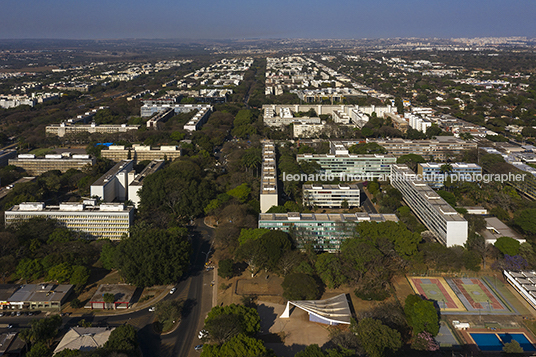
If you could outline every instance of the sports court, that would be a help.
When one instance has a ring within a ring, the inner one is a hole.
[[[480,278],[452,278],[447,280],[447,282],[454,292],[462,302],[468,311],[476,311],[492,313],[500,313],[511,312],[505,305],[485,283]]]
[[[458,313],[462,312],[484,314],[513,314],[515,311],[504,298],[498,297],[491,285],[479,278],[453,278],[431,277],[407,277],[415,293],[422,295],[427,299],[436,301],[442,312],[447,313]]]
[[[442,277],[407,277],[415,293],[422,295],[427,299],[436,301],[442,311],[466,311],[465,307]]]

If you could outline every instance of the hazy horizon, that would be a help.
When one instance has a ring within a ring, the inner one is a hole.
[[[151,3],[134,0],[129,2],[118,0],[112,2],[101,0],[81,3],[65,0],[53,0],[49,2],[4,0],[0,17],[0,39],[72,39],[76,40],[163,39],[187,40],[262,39],[298,38],[305,39],[417,38],[502,37],[521,36],[536,38],[536,1],[532,0],[479,0],[465,1],[457,0],[446,2],[415,0],[401,2],[393,0],[371,1],[335,0],[329,3],[312,0],[308,1],[296,0],[292,2],[277,0],[261,3],[236,0],[215,3],[205,0],[194,2],[179,1],[174,3],[157,0]]]

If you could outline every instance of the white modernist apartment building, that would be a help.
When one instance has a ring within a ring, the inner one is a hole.
[[[274,143],[270,141],[263,142],[262,155],[262,171],[261,176],[260,199],[260,207],[262,213],[266,213],[272,206],[278,206],[277,170],[276,167],[276,156]]]
[[[127,200],[127,194],[129,179],[129,175],[132,176],[132,181],[135,173],[133,170],[134,160],[122,160],[113,167],[90,186],[90,197],[97,197],[102,201],[107,202],[111,202],[117,199],[119,201],[123,201]]]
[[[405,165],[401,164],[395,164],[391,166],[391,185],[401,192],[404,200],[415,214],[430,231],[434,233],[438,240],[440,242],[448,247],[458,245],[462,245],[466,242],[468,234],[468,222],[451,206],[423,181],[418,179],[417,175]]]
[[[360,200],[361,192],[357,184],[305,184],[303,187],[303,197],[304,205],[311,206],[315,206],[323,208],[341,208],[346,201],[348,207],[360,207]]]
[[[122,160],[90,186],[91,197],[96,197],[102,201],[107,202],[130,200],[137,208],[141,200],[139,194],[143,184],[143,180],[149,175],[164,167],[166,161],[162,160],[153,160],[144,168],[140,174],[136,175],[133,165],[133,160]]]
[[[16,205],[5,211],[5,226],[21,220],[27,220],[36,217],[41,217],[49,219],[55,219],[70,229],[87,233],[92,238],[119,239],[124,235],[128,236],[130,227],[134,219],[134,207],[126,206],[122,203],[103,203],[98,206],[85,203],[62,203],[58,206],[47,206],[42,202],[27,202]]]

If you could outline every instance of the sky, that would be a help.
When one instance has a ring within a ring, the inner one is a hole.
[[[130,0],[0,0],[0,39],[121,39],[144,38],[175,39],[230,39],[253,38],[308,38],[331,39],[414,37],[493,37],[524,36],[536,39],[536,0],[357,0],[193,0],[154,0],[150,1]]]

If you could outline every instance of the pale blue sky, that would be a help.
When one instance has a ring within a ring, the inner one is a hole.
[[[334,0],[330,1],[308,0],[231,0],[223,1],[207,0],[185,1],[93,0],[89,1],[67,0],[0,0],[0,38],[112,39],[131,38],[214,39],[259,38],[324,38],[455,37],[521,36],[536,37],[536,0],[459,0],[447,1],[425,0]]]

